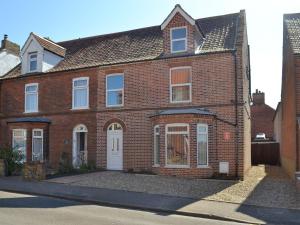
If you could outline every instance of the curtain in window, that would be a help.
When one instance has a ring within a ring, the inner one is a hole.
[[[75,89],[74,92],[74,107],[87,107],[87,88],[83,88],[79,89]]]
[[[32,143],[33,147],[32,152],[32,157],[33,161],[38,161],[42,160],[43,143],[42,138],[38,137],[40,138],[33,137]]]
[[[190,83],[190,69],[186,68],[182,69],[175,69],[171,70],[171,84],[177,84]]]
[[[188,163],[189,142],[188,136],[187,134],[168,134],[167,137],[167,164],[172,165],[187,165]]]
[[[26,94],[26,111],[32,112],[30,111],[37,111],[37,93],[29,93],[31,94]]]

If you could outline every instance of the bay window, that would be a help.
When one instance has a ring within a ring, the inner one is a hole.
[[[12,145],[13,151],[15,151],[19,153],[22,157],[23,160],[21,161],[25,162],[26,160],[26,129],[13,129],[12,134]]]
[[[87,77],[83,77],[79,78],[73,79],[73,95],[72,108],[75,109],[87,109],[89,106],[89,78]]]
[[[32,132],[32,161],[39,161],[43,160],[43,130],[41,129],[33,129]]]
[[[166,165],[169,166],[188,166],[189,162],[189,153],[190,149],[189,138],[189,125],[187,124],[168,124],[170,125],[166,125]]]
[[[156,125],[154,128],[154,165],[157,166],[160,164],[160,134],[159,125]]]
[[[197,124],[197,154],[198,160],[197,158],[198,166],[207,166],[208,164],[208,128],[207,124]]]
[[[179,67],[177,68],[171,68],[170,71],[170,99],[171,103],[191,102],[191,68],[189,67]]]

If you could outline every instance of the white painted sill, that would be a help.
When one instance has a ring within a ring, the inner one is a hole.
[[[190,168],[190,166],[188,165],[165,165],[165,168]]]
[[[202,169],[210,169],[211,167],[207,165],[198,165],[197,168]]]

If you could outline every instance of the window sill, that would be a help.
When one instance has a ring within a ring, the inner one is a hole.
[[[39,111],[28,111],[26,112],[25,110],[24,114],[32,114],[39,113]]]
[[[177,104],[188,103],[192,103],[192,101],[190,100],[188,101],[170,101],[171,104]]]
[[[155,168],[161,167],[160,166],[159,164],[155,164],[151,166]]]
[[[124,107],[124,105],[106,105],[106,108],[119,108]]]
[[[202,169],[209,169],[212,168],[208,165],[198,165],[197,168]]]
[[[190,166],[188,165],[165,165],[165,168],[190,168]]]
[[[91,108],[87,107],[83,107],[85,108],[74,108],[70,109],[73,111],[80,110],[89,110]]]

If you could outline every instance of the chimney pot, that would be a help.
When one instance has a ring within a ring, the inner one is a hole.
[[[7,40],[8,39],[8,35],[6,34],[4,34],[4,40]]]
[[[254,92],[252,96],[253,98],[253,104],[256,105],[265,104],[265,96],[264,92],[258,91],[258,90],[257,88],[255,94]]]

